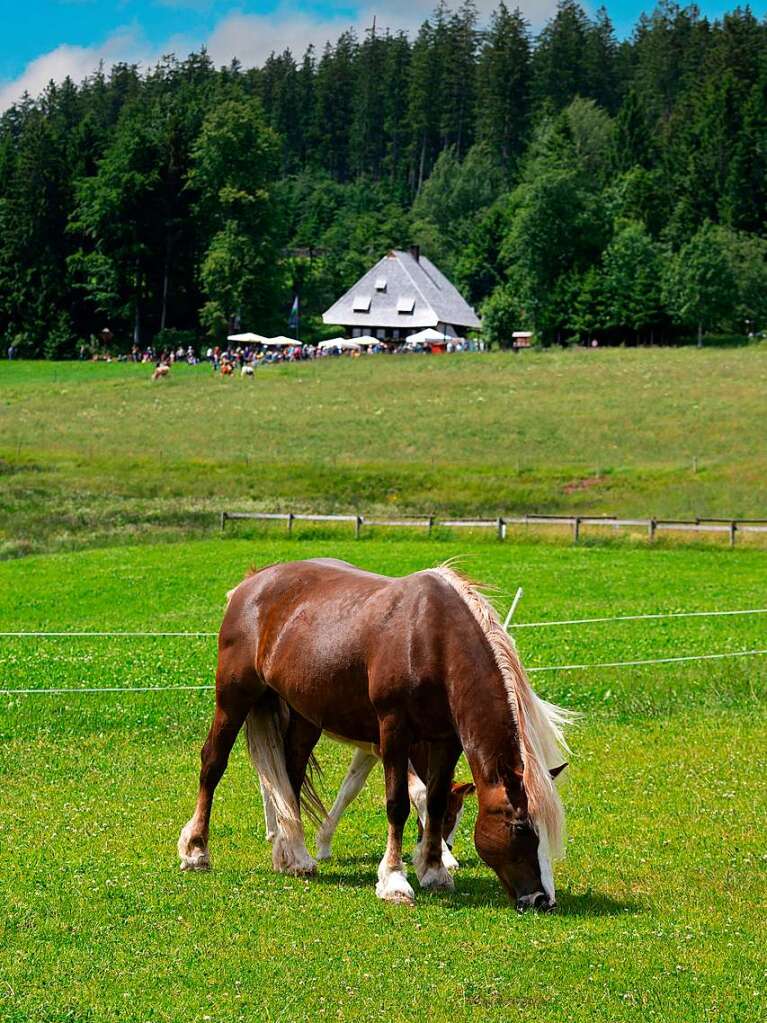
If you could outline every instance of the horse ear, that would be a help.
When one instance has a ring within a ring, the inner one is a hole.
[[[455,784],[453,788],[454,794],[459,795],[464,799],[476,791],[476,785],[472,782],[467,782],[465,783]]]
[[[556,779],[559,774],[568,766],[567,761],[557,767],[549,769],[549,772],[552,779]]]

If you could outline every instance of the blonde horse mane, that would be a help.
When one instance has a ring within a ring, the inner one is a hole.
[[[563,756],[570,753],[564,734],[564,728],[578,718],[576,714],[541,699],[531,687],[512,640],[504,629],[495,610],[475,584],[457,572],[448,563],[432,570],[455,590],[467,606],[486,637],[502,677],[518,733],[523,770],[523,782],[527,797],[530,817],[541,836],[547,838],[552,856],[562,856],[564,841],[564,809],[549,770],[562,764]]]

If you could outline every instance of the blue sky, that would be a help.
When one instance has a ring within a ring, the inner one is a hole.
[[[299,54],[310,41],[320,45],[352,25],[359,31],[377,15],[378,24],[412,31],[434,6],[434,0],[388,0],[378,6],[374,0],[335,3],[318,0],[194,0],[117,0],[111,4],[96,0],[3,0],[0,52],[0,109],[5,107],[25,89],[37,94],[50,78],[59,79],[70,73],[78,81],[102,59],[108,64],[121,59],[146,63],[167,52],[185,53],[205,43],[216,63],[222,63],[237,55],[246,64],[259,62],[273,49],[289,47]],[[612,0],[607,6],[620,34],[627,33],[641,11],[653,5],[639,0]],[[543,23],[555,8],[556,0],[520,0],[520,5],[535,27]],[[702,0],[701,10],[714,17],[736,4]],[[482,16],[494,8],[494,0],[477,0]],[[753,8],[763,16],[766,0]]]

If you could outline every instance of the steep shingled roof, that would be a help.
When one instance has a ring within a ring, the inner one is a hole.
[[[376,263],[355,285],[323,314],[323,322],[348,327],[387,328],[424,328],[442,323],[460,327],[478,329],[481,325],[480,319],[450,281],[424,255],[417,259],[409,252],[394,249]]]

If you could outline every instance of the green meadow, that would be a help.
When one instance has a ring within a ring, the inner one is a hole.
[[[765,422],[767,418],[767,344],[727,349],[611,349],[399,357],[346,358],[260,368],[254,380],[215,377],[207,366],[174,366],[169,379],[152,384],[149,367],[112,363],[0,363],[0,556],[138,542],[181,540],[211,535],[221,509],[495,516],[524,512],[673,517],[763,517],[767,515]]]
[[[382,904],[373,891],[386,830],[380,770],[342,821],[333,859],[309,882],[272,873],[256,781],[239,740],[216,798],[211,834],[212,872],[199,876],[179,872],[174,843],[194,804],[198,755],[213,710],[210,691],[0,694],[0,1019],[17,1023],[140,1023],[262,1020],[471,1021],[724,1021],[758,1023],[766,1016],[767,774],[764,656],[646,666],[539,672],[531,676],[539,693],[584,713],[570,737],[573,753],[564,798],[568,813],[568,856],[557,868],[558,912],[518,917],[472,848],[474,804],[470,803],[455,846],[461,865],[454,895],[417,895],[414,909]],[[518,586],[524,587],[517,623],[670,610],[757,608],[767,605],[763,551],[693,547],[590,546],[373,536],[358,542],[309,530],[290,541],[272,534],[48,554],[9,560],[0,565],[0,630],[216,630],[227,590],[253,563],[332,554],[382,572],[400,575],[462,554],[464,569],[494,586],[494,601],[504,614]],[[215,667],[215,638],[0,638],[0,689],[210,685]],[[767,648],[767,615],[744,615],[518,629],[516,639],[529,668]],[[323,740],[318,751],[328,801],[344,773],[351,751]],[[48,480],[65,464],[78,424],[62,406],[61,436],[49,436]],[[94,367],[93,381],[118,402],[119,380],[142,396],[145,379],[116,367]],[[219,387],[201,374],[179,375],[158,399],[181,418],[185,388]],[[119,424],[103,422],[103,453],[119,452]],[[31,386],[31,416],[42,407],[37,385],[18,376],[15,394]],[[285,388],[289,373],[258,380],[254,391]],[[316,367],[337,385],[355,366]],[[538,372],[520,360],[509,373]],[[730,455],[748,461],[745,446]],[[21,444],[20,461],[35,454]]]

